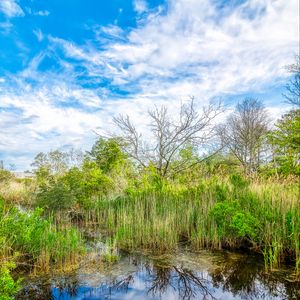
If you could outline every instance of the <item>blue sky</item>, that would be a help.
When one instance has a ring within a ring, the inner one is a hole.
[[[92,0],[0,0],[0,158],[7,166],[12,163],[20,170],[28,169],[33,158],[38,152],[59,149],[66,150],[72,147],[88,149],[96,139],[94,131],[113,131],[112,117],[118,114],[129,114],[142,131],[145,126],[147,108],[155,104],[163,104],[175,111],[182,101],[193,95],[199,107],[206,104],[212,98],[221,98],[229,109],[245,96],[254,96],[264,101],[275,120],[287,107],[281,96],[288,78],[284,66],[293,62],[299,44],[298,19],[298,0],[241,0],[229,1],[207,0],[112,0],[108,1]]]

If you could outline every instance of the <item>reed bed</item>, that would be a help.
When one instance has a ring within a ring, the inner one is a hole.
[[[159,190],[150,189],[131,192],[124,196],[111,200],[99,199],[95,204],[95,208],[82,212],[85,225],[93,227],[94,232],[98,232],[98,236],[108,236],[114,238],[118,247],[126,250],[145,249],[160,253],[176,251],[179,246],[186,246],[194,250],[206,248],[213,249],[243,249],[263,253],[267,267],[276,268],[283,262],[287,260],[294,264],[298,273],[300,266],[299,244],[300,232],[300,210],[297,184],[286,184],[270,183],[266,185],[256,183],[250,184],[237,180],[225,180],[221,184],[219,180],[211,179],[202,182],[194,187],[166,186]]]
[[[165,183],[158,188],[149,186],[137,188],[128,188],[121,196],[110,199],[102,197],[98,199],[89,199],[89,208],[74,207],[68,210],[50,211],[20,211],[9,203],[1,201],[0,236],[0,258],[11,257],[15,254],[19,255],[18,261],[33,264],[32,272],[49,272],[52,267],[64,270],[76,265],[84,252],[84,244],[89,239],[98,240],[118,248],[130,251],[142,249],[161,254],[175,252],[181,247],[187,247],[192,250],[209,249],[240,249],[262,253],[267,268],[277,268],[281,263],[288,261],[294,264],[298,274],[300,269],[300,219],[299,186],[293,181],[276,182],[272,181],[254,181],[250,183],[235,175],[222,178],[216,177],[202,179],[190,186],[173,182]]]

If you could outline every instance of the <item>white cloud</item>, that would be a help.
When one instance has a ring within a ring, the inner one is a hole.
[[[45,151],[67,145],[88,148],[93,141],[93,130],[97,128],[110,129],[112,116],[122,113],[130,115],[139,127],[144,131],[146,119],[145,112],[154,104],[166,104],[173,112],[188,95],[194,95],[198,106],[205,104],[212,97],[223,97],[245,93],[261,93],[271,85],[276,87],[276,82],[282,83],[286,74],[283,66],[293,61],[294,54],[298,49],[297,15],[298,9],[296,1],[249,0],[238,6],[220,10],[214,5],[215,1],[203,0],[169,0],[167,8],[159,8],[143,14],[137,28],[126,31],[115,25],[94,28],[95,40],[78,45],[74,41],[48,36],[50,50],[37,55],[23,71],[12,78],[6,78],[0,85],[1,106],[6,109],[1,113],[0,128],[0,151],[8,151],[17,152],[21,145],[26,145],[28,161],[37,151]],[[39,64],[47,57],[51,59],[55,58],[58,65],[55,71],[39,72]],[[268,109],[276,118],[281,108],[275,105]],[[34,33],[40,41],[44,38],[43,33],[36,29]],[[83,83],[93,84],[92,88],[86,87]],[[125,93],[118,94],[117,90]]]
[[[146,12],[148,10],[148,6],[146,1],[144,0],[135,0],[133,1],[134,9],[135,11],[140,14]]]
[[[13,26],[11,22],[7,21],[5,22],[1,22],[0,25],[0,32],[6,35],[8,35],[10,32]]]
[[[43,10],[35,12],[34,11],[34,15],[41,16],[46,16],[50,15],[50,12],[47,10]]]
[[[4,13],[7,17],[12,18],[10,17],[24,16],[24,13],[22,9],[18,4],[16,0],[1,0],[0,3],[0,12]]]
[[[114,82],[121,84],[134,83],[144,93],[160,96],[163,92],[166,96],[176,96],[171,92],[177,90],[181,94],[190,93],[197,89],[199,94],[213,96],[222,93],[235,93],[260,89],[265,85],[285,75],[283,66],[290,62],[298,47],[297,38],[297,2],[280,0],[276,1],[267,0],[261,1],[251,0],[236,8],[224,13],[220,11],[209,0],[170,0],[167,13],[163,14],[149,13],[143,24],[129,33],[126,40],[114,40],[108,42],[104,51],[98,50],[96,46],[87,45],[81,46],[60,39],[59,44],[64,49],[67,56],[77,59],[84,60],[84,65],[90,73],[94,73],[97,68],[97,75],[113,78]]]
[[[37,30],[33,30],[34,35],[36,36],[39,42],[41,42],[44,38],[44,36],[41,30],[39,29],[35,29]]]

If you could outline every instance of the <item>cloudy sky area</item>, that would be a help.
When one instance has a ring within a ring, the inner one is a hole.
[[[229,109],[245,96],[253,96],[263,100],[275,119],[288,107],[281,96],[289,75],[283,66],[293,63],[299,41],[298,23],[299,1],[295,0],[143,0],[113,0],[107,1],[83,0],[0,0],[0,158],[7,166],[13,162],[19,170],[28,169],[33,158],[38,152],[56,149],[66,150],[72,147],[87,149],[95,142],[94,130],[110,130],[112,116],[122,113],[129,115],[142,126],[146,109],[154,104],[164,104],[173,109],[192,94],[200,107],[213,98],[221,98]]]

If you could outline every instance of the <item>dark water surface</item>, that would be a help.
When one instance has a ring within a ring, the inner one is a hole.
[[[198,253],[182,252],[173,256],[169,255],[154,257],[138,254],[123,255],[119,262],[110,265],[101,261],[97,254],[91,255],[74,274],[44,278],[26,278],[24,287],[16,299],[84,299],[88,300],[103,299],[126,299],[130,300],[145,299],[160,299],[164,300],[181,299],[300,299],[300,282],[296,280],[292,269],[286,267],[270,272],[265,272],[264,265],[260,257],[222,252],[215,252],[203,251]]]

